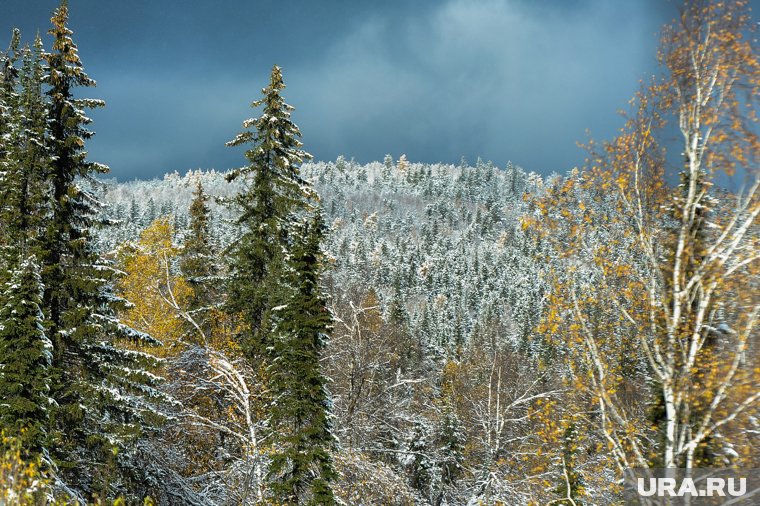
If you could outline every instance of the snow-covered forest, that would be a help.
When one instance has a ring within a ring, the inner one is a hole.
[[[241,132],[227,144],[246,150],[239,169],[174,172],[153,180],[118,181],[88,157],[89,110],[104,103],[83,97],[95,83],[86,74],[70,28],[66,1],[54,12],[49,50],[38,37],[26,45],[16,30],[0,66],[0,504],[286,505],[619,505],[627,468],[758,468],[760,422],[758,344],[760,250],[757,110],[760,59],[746,2],[685,1],[681,18],[662,32],[662,73],[634,97],[618,138],[589,144],[586,166],[549,177],[480,160],[455,165],[418,163],[401,154],[364,165],[343,157],[328,162],[311,160],[292,121],[282,70],[276,65]],[[741,176],[747,183],[733,192],[716,185],[722,174]],[[673,149],[682,159],[673,167]]]
[[[526,192],[543,192],[543,186],[561,180],[558,175],[546,181],[511,165],[503,169],[478,161],[475,166],[423,165],[387,157],[384,162],[361,165],[342,159],[328,163],[305,163],[301,174],[313,183],[321,198],[330,232],[323,243],[329,267],[324,277],[334,327],[323,358],[335,418],[334,431],[343,448],[357,452],[355,463],[373,455],[365,464],[385,468],[386,482],[368,483],[363,494],[387,492],[368,503],[390,502],[401,486],[410,501],[434,501],[438,495],[463,504],[491,486],[475,473],[462,481],[460,492],[445,484],[444,469],[456,464],[457,473],[483,459],[503,458],[500,439],[525,438],[522,417],[528,413],[529,401],[487,414],[488,395],[477,400],[477,404],[459,413],[441,391],[444,370],[458,364],[479,365],[468,374],[468,391],[477,375],[491,375],[491,367],[504,367],[504,379],[518,383],[498,394],[504,403],[524,395],[533,400],[550,395],[537,385],[544,381],[530,363],[548,350],[534,334],[544,303],[546,265],[536,261],[542,245],[520,226],[520,217],[529,209],[522,197]],[[104,183],[100,189],[108,208],[102,217],[117,223],[101,230],[98,237],[101,250],[117,255],[120,248],[151,249],[147,233],[159,225],[177,249],[176,263],[192,217],[188,213],[199,184],[219,201],[230,197],[239,189],[225,181],[223,173],[190,171],[183,176],[168,173],[163,180]],[[209,198],[209,230],[214,252],[222,252],[234,240],[236,227],[229,209]],[[447,445],[464,445],[466,435],[483,443],[470,464]],[[485,444],[499,416],[516,417],[490,444]],[[404,482],[408,473],[423,473],[424,487],[419,491]]]
[[[486,320],[496,317],[509,322],[499,338],[515,345],[538,346],[527,337],[537,325],[546,285],[542,282],[544,266],[530,259],[541,247],[520,227],[520,219],[529,209],[523,194],[543,192],[544,184],[556,184],[561,176],[544,179],[508,164],[504,170],[479,160],[473,165],[410,164],[403,156],[397,162],[389,155],[384,162],[361,165],[341,158],[334,162],[308,162],[302,166],[302,175],[313,183],[321,199],[330,231],[323,244],[331,266],[327,276],[334,301],[373,290],[384,315],[393,307],[402,308],[414,330],[437,357],[446,357],[452,346],[463,346],[477,326],[487,326]],[[139,241],[140,232],[161,217],[169,221],[175,243],[181,246],[188,232],[189,212],[194,192],[199,182],[209,197],[211,240],[216,251],[222,251],[235,239],[234,213],[218,201],[230,198],[239,188],[226,182],[224,173],[196,171],[168,174],[161,180],[124,182],[106,182],[101,188],[102,200],[109,203],[101,217],[116,222],[97,233],[101,251],[113,251],[129,241]]]

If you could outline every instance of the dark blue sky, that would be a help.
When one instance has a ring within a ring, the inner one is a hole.
[[[675,15],[677,4],[664,0],[413,0],[403,1],[227,0],[223,1],[137,0],[124,1],[70,0],[72,29],[88,74],[99,82],[89,95],[107,100],[107,108],[92,113],[97,136],[88,144],[92,159],[109,164],[118,179],[149,178],[169,171],[202,168],[226,169],[243,164],[242,150],[223,147],[240,129],[241,120],[256,114],[247,106],[259,97],[273,63],[284,67],[286,100],[297,108],[293,117],[302,129],[306,149],[318,159],[329,160],[341,154],[365,162],[403,153],[412,161],[457,162],[463,156],[472,161],[479,156],[503,166],[508,160],[537,172],[564,171],[582,163],[585,154],[575,144],[586,139],[586,128],[596,138],[611,138],[623,122],[616,111],[625,107],[641,79],[656,71],[657,31]],[[0,0],[0,34],[8,41],[12,25],[20,27],[29,41],[38,29],[46,33],[56,0]]]

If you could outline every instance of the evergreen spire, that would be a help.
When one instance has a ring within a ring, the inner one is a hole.
[[[264,98],[254,103],[254,107],[264,106],[262,116],[244,121],[245,130],[228,145],[252,145],[245,153],[250,164],[231,173],[227,180],[245,177],[246,188],[234,199],[241,211],[239,222],[243,230],[242,237],[231,246],[228,310],[243,319],[240,341],[247,359],[253,368],[266,367],[270,379],[269,390],[272,396],[271,421],[276,441],[269,477],[276,500],[288,504],[332,504],[334,500],[330,486],[334,473],[331,466],[329,452],[331,441],[328,419],[328,403],[319,361],[331,320],[318,284],[321,267],[320,241],[325,233],[321,215],[310,218],[316,209],[317,197],[310,185],[300,175],[300,164],[311,156],[301,149],[300,132],[290,118],[292,107],[285,103],[281,95],[284,85],[280,68],[276,66],[272,70],[270,85],[263,90]]]
[[[6,151],[4,134],[8,133],[10,120],[10,115],[13,110],[13,100],[16,95],[16,87],[18,72],[16,65],[19,55],[20,33],[19,29],[13,29],[9,46],[5,52],[0,53],[0,161],[4,158]]]
[[[228,181],[245,178],[245,189],[234,199],[241,212],[238,222],[243,228],[244,234],[231,248],[231,269],[229,281],[229,309],[232,314],[244,314],[247,329],[241,337],[243,346],[249,358],[265,356],[269,345],[267,321],[269,309],[273,307],[270,288],[280,274],[282,258],[287,236],[287,223],[290,214],[306,207],[305,198],[313,196],[313,191],[305,185],[300,173],[300,164],[312,156],[301,149],[300,132],[290,118],[292,107],[284,102],[280,92],[285,88],[280,67],[273,66],[270,85],[262,90],[264,98],[253,103],[252,107],[264,107],[261,117],[246,120],[243,124],[245,130],[229,142],[228,146],[251,145],[245,153],[249,165],[232,171],[227,177]]]
[[[202,184],[198,181],[192,202],[189,210],[190,218],[189,232],[184,243],[180,265],[183,274],[195,290],[189,307],[194,310],[208,306],[211,302],[212,288],[210,282],[218,273],[215,261],[210,228],[210,210],[208,204],[208,196],[204,191]]]
[[[42,41],[37,35],[33,48],[25,47],[21,52],[23,63],[19,78],[19,93],[15,95],[12,117],[6,137],[8,153],[7,159],[0,160],[5,182],[0,189],[0,219],[4,227],[3,255],[8,266],[12,268],[16,259],[38,253],[47,209],[46,203],[48,188],[45,178],[50,161],[46,131],[47,125],[47,108],[41,86],[44,74]]]

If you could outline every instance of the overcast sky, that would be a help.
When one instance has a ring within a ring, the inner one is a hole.
[[[640,80],[656,71],[657,34],[662,24],[673,18],[677,5],[667,0],[417,0],[399,1],[231,0],[217,1],[165,0],[70,0],[70,24],[87,72],[99,83],[89,94],[107,101],[107,108],[91,113],[97,135],[88,145],[92,160],[107,163],[119,180],[159,176],[168,171],[199,168],[223,170],[243,164],[242,150],[223,147],[239,131],[242,120],[257,114],[248,107],[267,83],[272,64],[283,66],[286,100],[296,108],[293,117],[304,135],[305,148],[319,160],[330,160],[342,155],[364,162],[405,153],[411,161],[456,162],[463,156],[472,162],[479,156],[502,167],[509,161],[540,173],[563,172],[582,163],[585,154],[575,144],[586,139],[587,128],[596,139],[611,138],[623,123],[616,111],[626,107]],[[25,40],[47,30],[54,0],[0,0],[0,32],[7,42],[12,26],[21,27]]]

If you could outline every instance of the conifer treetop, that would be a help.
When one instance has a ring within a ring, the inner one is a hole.
[[[272,69],[270,85],[262,89],[263,98],[253,102],[250,107],[257,108],[263,106],[263,113],[257,118],[249,118],[243,122],[244,132],[240,133],[226,145],[231,147],[248,144],[254,145],[244,154],[252,165],[232,171],[228,178],[231,181],[250,172],[253,167],[265,166],[281,176],[299,176],[298,168],[304,161],[312,159],[311,155],[302,149],[301,132],[291,119],[291,112],[295,109],[284,101],[281,92],[285,87],[281,68],[276,65]]]
[[[69,14],[67,0],[62,0],[60,6],[55,10],[51,19],[52,27],[48,32],[54,39],[52,48],[53,52],[48,56],[51,69],[50,78],[50,83],[54,88],[61,84],[57,81],[65,79],[72,80],[77,86],[94,87],[97,83],[85,73],[78,53],[78,49],[71,36],[73,32],[67,26]],[[66,68],[67,72],[61,72],[62,67]],[[94,108],[95,105],[88,105]]]

